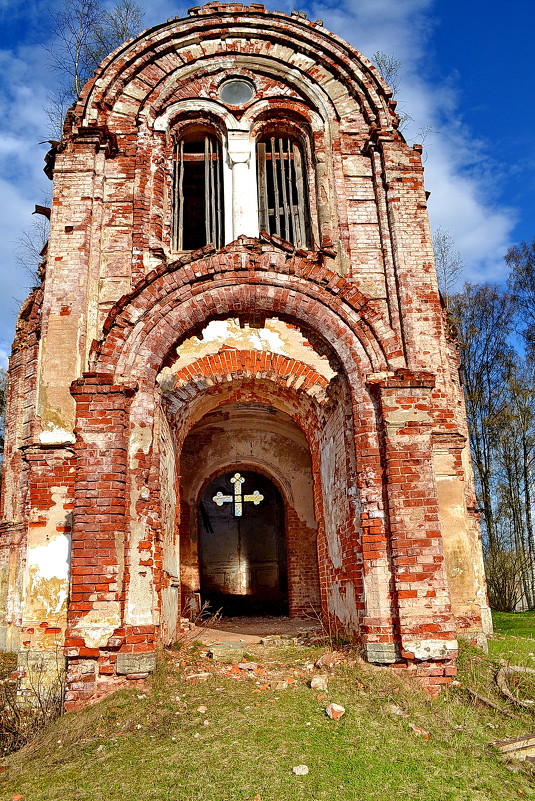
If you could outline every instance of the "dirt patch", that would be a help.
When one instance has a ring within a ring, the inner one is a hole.
[[[262,638],[272,635],[295,637],[305,633],[309,635],[316,633],[321,634],[321,628],[316,620],[284,617],[225,617],[207,627],[196,627],[190,631],[190,638],[208,645],[218,642],[231,642],[258,643]]]

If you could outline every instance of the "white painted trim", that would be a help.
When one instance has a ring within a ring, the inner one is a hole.
[[[192,111],[196,113],[205,111],[213,114],[221,119],[224,123],[227,129],[235,129],[248,130],[249,126],[243,129],[243,126],[225,106],[218,102],[201,98],[196,99],[180,101],[169,106],[164,113],[155,119],[152,126],[155,131],[166,132],[169,127],[169,122],[172,117],[183,112]]]
[[[232,240],[236,239],[240,235],[245,235],[251,237],[257,237],[259,233],[255,143],[250,137],[249,131],[235,130],[228,130],[227,135],[228,156],[232,172]]]

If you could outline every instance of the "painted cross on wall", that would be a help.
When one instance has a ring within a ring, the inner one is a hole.
[[[250,494],[242,495],[242,486],[246,479],[237,471],[230,480],[234,487],[234,491],[233,495],[226,495],[219,491],[212,499],[218,507],[222,507],[224,503],[234,503],[234,517],[241,517],[243,513],[243,502],[253,502],[255,506],[259,505],[262,500],[264,500],[264,496],[257,490]]]

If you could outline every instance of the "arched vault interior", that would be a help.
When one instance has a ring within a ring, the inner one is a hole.
[[[200,533],[203,527],[200,506],[202,495],[215,477],[247,472],[260,475],[273,482],[282,499],[289,615],[317,614],[321,607],[345,625],[358,628],[358,599],[363,594],[354,570],[351,580],[344,575],[343,541],[338,533],[356,525],[355,471],[349,455],[351,405],[347,381],[341,372],[337,374],[321,347],[315,349],[299,329],[273,316],[257,329],[232,318],[210,322],[199,335],[182,341],[173,364],[163,367],[158,376],[161,399],[159,427],[161,523],[163,534],[163,563],[169,576],[162,593],[162,625],[170,641],[177,622],[173,616],[178,592],[182,613],[198,611],[203,601]],[[358,544],[353,536],[352,553]]]

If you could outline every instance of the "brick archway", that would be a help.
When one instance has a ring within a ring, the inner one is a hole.
[[[427,623],[413,631],[400,618],[401,610],[413,603],[412,581],[423,581],[442,597],[444,620],[437,625],[435,602],[431,599],[420,605],[433,622],[432,652],[444,660],[454,647],[441,558],[429,563],[425,551],[439,547],[435,497],[430,494],[426,501],[428,512],[418,532],[422,562],[417,575],[395,572],[396,559],[405,558],[409,519],[387,517],[388,504],[400,509],[409,482],[414,482],[414,492],[423,498],[422,482],[430,487],[429,417],[425,413],[434,382],[430,373],[414,375],[404,368],[401,346],[374,304],[311,254],[289,254],[255,240],[242,239],[215,255],[193,254],[189,263],[175,263],[149,275],[111,310],[105,325],[105,337],[91,349],[96,372],[72,386],[78,403],[77,488],[80,504],[74,506],[73,565],[81,542],[91,534],[86,505],[88,480],[84,450],[100,454],[99,470],[123,487],[124,503],[115,509],[113,529],[124,531],[124,546],[116,546],[116,582],[102,582],[107,600],[117,596],[110,619],[110,642],[119,641],[118,663],[102,644],[97,652],[120,672],[132,664],[145,664],[162,632],[163,609],[177,604],[177,569],[166,555],[176,553],[175,505],[181,500],[174,483],[185,438],[193,423],[209,409],[242,402],[285,408],[306,433],[309,441],[314,489],[313,507],[318,528],[318,554],[323,614],[362,639],[370,660],[389,663],[403,656],[422,658]],[[237,350],[201,359],[176,374],[174,431],[160,408],[161,391],[157,387],[157,372],[176,361],[177,346],[212,320],[232,317],[261,326],[267,317],[277,317],[302,330],[315,349],[327,357],[340,375],[330,383],[296,359]],[[411,443],[411,467],[398,467],[406,453],[403,435],[414,436],[415,426],[387,428],[384,422],[399,409],[415,418],[423,436],[421,452]],[[72,601],[69,614],[71,642],[92,640],[91,613]],[[114,390],[120,421],[111,450],[101,452],[102,432],[109,442],[109,390]],[[127,654],[149,654],[137,662]],[[391,478],[385,490],[385,470]],[[123,547],[125,567],[119,563]]]
[[[327,393],[329,382],[309,365],[277,354],[254,351],[227,350],[198,360],[175,374],[176,384],[167,394],[165,405],[167,414],[175,422],[177,448],[181,454],[187,453],[187,440],[202,420],[222,412],[225,417],[232,407],[245,405],[259,424],[268,407],[272,434],[274,419],[281,414],[293,421],[294,431],[301,431],[302,445],[291,449],[293,459],[300,447],[309,463],[304,468],[302,460],[286,471],[275,454],[284,449],[284,444],[271,442],[274,449],[271,458],[263,450],[263,437],[254,446],[254,457],[248,449],[239,455],[239,468],[263,473],[278,486],[284,500],[289,578],[289,610],[292,615],[319,613],[321,592],[324,614],[328,615],[326,600],[326,575],[318,576],[318,553],[326,551],[317,434],[321,426],[322,411],[340,379],[336,377]],[[203,438],[195,448],[193,461],[184,463],[181,455],[181,486],[186,475],[187,483],[181,487],[180,529],[181,541],[189,542],[189,533],[196,521],[190,516],[203,479],[198,476]],[[214,441],[210,440],[211,453],[205,471],[212,475],[228,470],[228,443],[218,455],[213,452]],[[192,594],[191,571],[196,571],[187,548],[184,557],[186,564],[183,592],[186,599]],[[297,474],[301,475],[301,489],[294,487]],[[303,507],[304,497],[308,494],[308,506]],[[205,384],[205,377],[210,378],[210,385]],[[221,423],[215,427],[220,432]]]
[[[135,118],[146,104],[151,109],[180,96],[180,81],[175,78],[182,73],[202,72],[202,65],[211,55],[196,44],[197,37],[227,42],[230,30],[240,30],[242,53],[255,59],[256,68],[261,57],[272,62],[271,72],[280,72],[280,57],[271,54],[281,48],[285,57],[295,64],[293,79],[302,90],[309,85],[317,89],[311,93],[317,103],[318,85],[328,102],[357,101],[367,119],[386,129],[398,123],[394,106],[390,104],[391,91],[368,59],[344,41],[323,28],[322,24],[276,12],[271,13],[259,5],[252,6],[212,3],[200,8],[190,9],[190,19],[168,21],[135,40],[120,47],[105,60],[95,76],[86,85],[75,110],[75,122],[84,125],[104,125],[117,102],[128,100],[128,112]],[[300,54],[305,54],[314,66],[314,70],[303,68]],[[170,74],[173,79],[172,89],[166,79]],[[154,94],[149,105],[146,97]],[[157,57],[153,53],[157,45]],[[145,89],[140,96],[140,87]]]
[[[230,348],[220,352],[202,357],[176,372],[173,377],[173,386],[166,391],[167,405],[172,407],[174,415],[188,405],[200,390],[208,390],[212,396],[220,396],[228,384],[236,385],[248,382],[274,384],[278,389],[273,389],[273,393],[278,391],[283,398],[293,391],[297,397],[305,394],[316,404],[324,404],[327,400],[327,392],[330,382],[310,365],[302,361],[266,351],[234,349]],[[189,411],[190,419],[194,415]]]
[[[197,251],[183,259],[151,272],[129,293],[114,305],[105,322],[103,340],[92,343],[91,366],[97,372],[127,375],[150,387],[160,367],[171,361],[177,345],[212,319],[237,316],[244,320],[261,321],[270,316],[279,316],[313,333],[324,349],[342,363],[347,374],[379,372],[404,366],[402,346],[394,332],[381,316],[380,304],[367,298],[350,282],[328,268],[318,254],[292,254],[241,236],[236,242],[209,256]]]
[[[296,499],[296,475],[289,477],[281,473],[280,468],[270,460],[266,462],[262,457],[240,461],[239,471],[260,474],[269,480],[278,490],[283,504],[283,527],[286,555],[285,559],[288,573],[288,612],[292,617],[313,615],[320,617],[322,610],[321,599],[325,594],[318,571],[318,552],[321,545],[322,531],[316,526],[309,526],[300,515],[302,500]],[[183,603],[187,608],[187,600],[196,593],[188,582],[193,570],[199,580],[199,562],[195,553],[192,566],[190,533],[195,541],[199,533],[198,505],[204,490],[217,476],[238,470],[237,464],[228,465],[222,457],[210,473],[200,479],[197,472],[191,491],[191,508],[189,502],[189,493],[184,493],[186,499],[181,510],[181,562],[183,559],[182,582]],[[310,501],[312,508],[313,500],[311,494]]]

